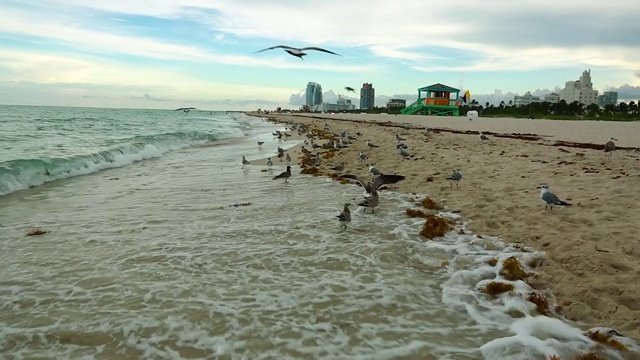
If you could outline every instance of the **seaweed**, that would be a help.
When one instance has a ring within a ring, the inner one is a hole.
[[[432,239],[436,237],[441,237],[446,234],[450,227],[448,222],[446,219],[433,215],[427,215],[426,220],[420,232],[420,235],[429,239]]]
[[[406,209],[406,212],[405,210],[406,215],[412,218],[420,217],[423,218],[427,218],[428,214],[419,209]]]
[[[500,274],[506,279],[511,281],[522,280],[529,276],[524,270],[519,262],[514,256],[508,258],[503,262],[502,267]]]
[[[37,228],[30,231],[25,235],[28,236],[38,236],[43,235],[47,233],[49,233],[49,231],[38,228]]]
[[[615,349],[623,351],[627,350],[627,347],[625,345],[614,339],[609,335],[605,333],[602,333],[598,331],[586,331],[585,335],[594,341],[600,344],[606,345]]]
[[[533,292],[528,295],[527,300],[535,304],[537,310],[539,314],[544,315],[548,315],[550,314],[549,307],[549,302],[547,298],[543,295],[538,293]]]
[[[444,207],[434,200],[428,197],[426,197],[421,202],[421,204],[424,208],[429,209],[436,210],[440,210]]]
[[[303,174],[318,175],[320,172],[318,168],[314,166],[315,167],[309,167],[302,169],[300,173]]]
[[[488,260],[487,259],[486,263],[491,266],[496,266],[498,262],[498,259],[496,258],[492,258]]]
[[[481,291],[485,293],[494,297],[499,294],[512,291],[514,290],[514,286],[512,284],[501,282],[493,281],[484,286]]]

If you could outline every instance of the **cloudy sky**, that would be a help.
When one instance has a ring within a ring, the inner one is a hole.
[[[359,89],[364,82],[373,82],[380,106],[387,97],[414,96],[417,88],[439,82],[470,91],[482,103],[530,91],[546,92],[564,86],[565,81],[578,79],[583,70],[590,68],[595,88],[601,91],[619,89],[621,98],[640,100],[640,23],[637,19],[640,2],[627,0],[540,0],[534,1],[478,0],[453,0],[437,3],[421,0],[390,1],[340,0],[307,1],[291,0],[142,0],[123,1],[87,0],[1,0],[0,8],[0,104],[58,105],[151,108],[172,108],[186,106],[215,110],[295,107],[308,81],[319,82],[328,95],[347,94],[342,88],[349,86]],[[279,44],[295,46],[322,46],[343,56],[312,52],[302,60],[278,50],[256,53],[260,49]]]

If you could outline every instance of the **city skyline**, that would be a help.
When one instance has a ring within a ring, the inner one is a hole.
[[[339,94],[346,85],[359,89],[362,83],[373,83],[379,99],[410,97],[417,88],[436,82],[471,91],[474,99],[498,99],[502,96],[563,88],[566,81],[577,79],[583,70],[591,68],[594,88],[601,93],[611,90],[618,91],[620,101],[640,99],[640,38],[640,26],[634,18],[640,4],[619,0],[603,3],[568,0],[560,4],[548,0],[505,7],[495,0],[479,4],[470,0],[453,0],[436,8],[420,1],[410,1],[402,6],[368,7],[368,2],[357,0],[347,3],[328,0],[320,8],[311,3],[289,5],[290,1],[220,0],[216,2],[164,0],[108,3],[97,0],[8,0],[0,4],[0,11],[4,14],[0,29],[0,102],[6,104],[157,108],[193,107],[216,110],[252,110],[258,108],[291,107],[310,78],[323,85],[323,89]],[[279,51],[254,54],[258,49],[281,44],[296,46],[322,46],[343,56],[313,52],[301,60]],[[344,33],[345,27],[358,30]]]

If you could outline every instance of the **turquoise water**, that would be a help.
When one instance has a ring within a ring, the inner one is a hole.
[[[103,169],[123,166],[142,160],[160,156],[170,151],[244,135],[242,131],[251,128],[251,119],[241,113],[194,111],[189,112],[160,110],[99,109],[85,108],[0,106],[0,196],[59,179],[92,173]]]
[[[534,305],[522,298],[534,289],[518,280],[513,294],[491,299],[479,290],[489,281],[503,280],[499,274],[500,263],[513,255],[525,263],[544,254],[522,251],[493,238],[454,231],[435,241],[425,241],[417,235],[424,221],[404,215],[416,196],[388,190],[380,193],[381,204],[374,214],[354,210],[352,224],[342,232],[336,219],[344,203],[361,200],[362,188],[319,177],[301,175],[295,163],[288,184],[273,179],[287,164],[276,160],[272,170],[253,164],[241,169],[242,154],[250,161],[276,155],[276,147],[290,148],[296,141],[277,141],[270,132],[284,127],[238,113],[180,112],[157,110],[94,109],[0,106],[0,265],[0,358],[19,359],[517,359],[545,359],[554,354],[566,359],[596,347],[575,324],[537,314]],[[610,349],[600,350],[611,359],[631,358]],[[42,236],[26,236],[33,228],[47,231]],[[498,258],[498,266],[489,266],[486,260]],[[458,215],[445,212],[439,215],[456,219]]]

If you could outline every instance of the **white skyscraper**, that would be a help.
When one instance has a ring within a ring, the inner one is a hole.
[[[598,90],[593,90],[593,86],[590,75],[590,69],[583,72],[579,80],[575,81],[569,81],[565,83],[565,88],[560,91],[559,98],[567,103],[571,103],[575,101],[585,105],[589,105],[597,102],[598,94]]]

